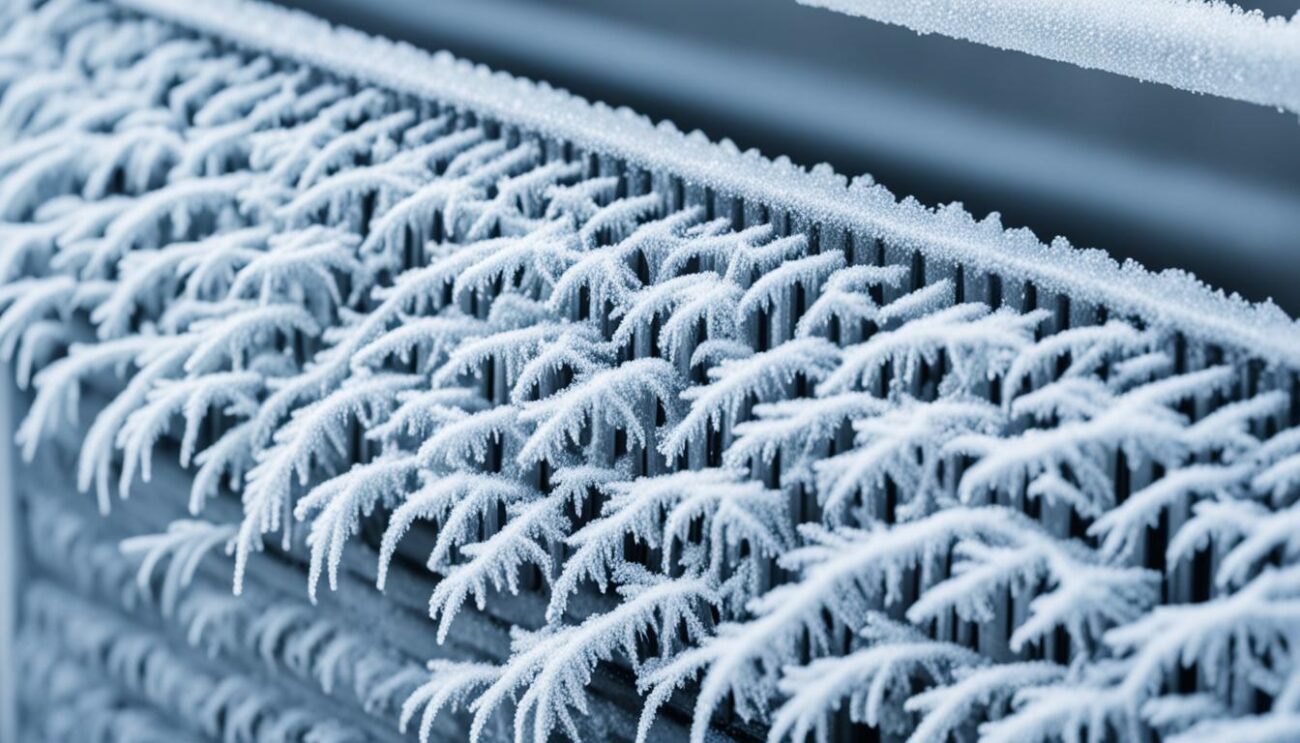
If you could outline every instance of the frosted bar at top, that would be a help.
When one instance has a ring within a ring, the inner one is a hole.
[[[803,4],[906,27],[923,34],[934,33],[1185,89],[1300,112],[1300,20],[1266,16],[1224,3],[1187,0],[927,0],[923,2],[900,2],[896,0],[797,0]]]

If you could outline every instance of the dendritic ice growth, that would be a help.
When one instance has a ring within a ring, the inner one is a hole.
[[[1066,252],[951,208],[932,211],[877,190],[823,188],[884,218],[874,231],[730,192],[473,108],[334,75],[315,60],[261,53],[110,2],[56,0],[9,15],[0,46],[0,353],[30,396],[17,440],[30,467],[58,473],[59,454],[76,456],[73,482],[95,501],[32,489],[23,498],[35,577],[23,586],[23,666],[34,737],[59,737],[90,725],[108,740],[361,740],[466,736],[476,740],[667,736],[802,739],[864,725],[914,741],[1130,738],[1283,740],[1300,722],[1300,433],[1300,328],[1276,309],[1218,296],[1184,276],[1157,276],[1086,253],[1087,272],[1050,264]],[[649,130],[753,174],[785,167],[667,130]],[[425,58],[458,85],[473,88],[474,70]],[[557,93],[521,87],[517,105],[542,107]],[[1007,245],[981,263],[961,259],[982,241]],[[402,639],[415,633],[433,660],[421,667]]]

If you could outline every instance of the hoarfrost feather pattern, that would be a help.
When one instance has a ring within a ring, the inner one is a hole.
[[[36,391],[17,436],[25,458],[40,466],[87,407],[75,483],[106,512],[168,472],[192,468],[174,518],[120,544],[74,503],[29,497],[33,550],[43,576],[27,593],[23,665],[108,739],[274,736],[343,741],[390,735],[416,721],[421,740],[456,734],[446,712],[461,715],[474,739],[584,737],[606,673],[624,673],[647,696],[637,734],[643,739],[687,716],[695,742],[731,728],[776,740],[828,734],[834,713],[919,741],[966,737],[1006,740],[1116,734],[1281,736],[1300,708],[1297,615],[1300,440],[1295,430],[1299,327],[1274,307],[1217,296],[1185,275],[1158,275],[973,219],[956,206],[930,210],[871,185],[737,151],[549,90],[241,0],[190,6],[158,0],[56,0],[18,12],[0,50],[28,67],[0,77],[0,237],[0,353]],[[427,579],[427,629],[440,653],[425,672],[378,640],[316,608],[377,589],[400,601]],[[333,699],[350,695],[327,719],[301,713],[258,674],[226,672],[222,659],[248,649]],[[129,621],[89,622],[90,604],[133,616],[154,604],[184,628],[183,643],[160,643]],[[72,668],[139,692],[132,698],[88,696]],[[496,627],[499,656],[470,652],[484,626]],[[271,584],[287,575],[307,581],[302,600]],[[78,715],[50,714],[50,735],[66,734]],[[1149,549],[1151,529],[1168,531],[1167,551]],[[233,571],[235,597],[214,585]]]

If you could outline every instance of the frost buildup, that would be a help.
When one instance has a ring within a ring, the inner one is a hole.
[[[128,622],[92,622],[68,556],[103,567],[92,581],[112,601],[155,602],[209,658],[242,646],[431,740],[454,711],[478,740],[508,729],[518,741],[583,736],[603,677],[627,674],[646,699],[637,738],[686,719],[696,743],[728,725],[779,739],[828,736],[847,720],[917,741],[1139,738],[1284,740],[1300,726],[1300,436],[1296,424],[1296,326],[1268,308],[1244,309],[1187,281],[1107,265],[1047,284],[1015,269],[1044,246],[987,224],[890,200],[876,233],[737,200],[467,110],[338,80],[308,64],[217,43],[170,23],[89,0],[52,0],[31,11],[0,10],[10,29],[0,40],[0,355],[35,393],[17,439],[29,461],[76,422],[85,396],[102,394],[78,446],[77,483],[106,512],[153,480],[172,446],[191,476],[187,519],[120,543],[96,536],[94,522],[54,499],[32,505],[33,550],[43,572],[24,600],[24,673],[50,692],[50,735],[92,719],[122,740],[172,740],[176,720],[192,720],[201,734],[340,741],[364,738],[363,722],[295,715],[262,676],[230,675],[211,662],[195,673]],[[391,594],[417,574],[433,580],[427,632],[442,645],[482,614],[513,606],[510,646],[434,659],[426,672],[316,604],[364,574]],[[997,266],[970,267],[930,244],[958,244],[971,235],[1009,243]],[[306,563],[304,595],[287,597],[261,573],[263,552]],[[1168,312],[1096,302],[1098,286],[1150,302],[1152,285],[1185,289]],[[65,710],[94,677],[141,692]],[[233,562],[235,597],[195,580],[226,556]],[[1247,340],[1265,331],[1282,350],[1259,358]],[[1231,16],[1282,35],[1290,26]],[[524,108],[553,94],[524,90]]]
[[[1300,113],[1300,12],[1290,19],[1266,16],[1260,10],[1248,11],[1222,0],[1075,0],[1066,4],[1042,0],[942,0],[920,3],[898,3],[887,0],[797,0],[803,4],[906,27],[923,34],[934,33],[1181,88],[1261,104]]]

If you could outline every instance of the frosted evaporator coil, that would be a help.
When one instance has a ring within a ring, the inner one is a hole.
[[[5,607],[18,629],[5,639],[5,740],[771,740],[878,736],[887,740],[1286,739],[1300,728],[1300,326],[1276,306],[1226,295],[1177,270],[1157,273],[948,207],[932,208],[822,166],[809,170],[537,84],[251,0],[52,0],[2,6],[0,46],[0,354],[13,376],[3,399],[16,450],[4,460]]]

